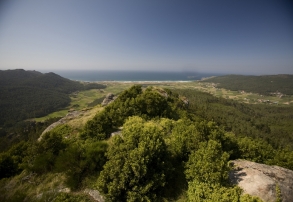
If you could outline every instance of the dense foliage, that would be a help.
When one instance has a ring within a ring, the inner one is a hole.
[[[43,122],[28,121],[24,121],[16,123],[16,124],[11,123],[2,128],[0,128],[0,152],[8,150],[11,146],[18,143],[22,141],[26,141],[33,142],[37,140],[42,132],[50,125],[58,120],[60,118],[50,118]]]
[[[110,201],[155,201],[160,194],[160,190],[164,187],[169,166],[166,161],[168,161],[167,148],[163,138],[162,130],[153,122],[146,123],[142,118],[136,117],[131,117],[124,125],[122,136],[116,136],[107,154],[108,160],[104,167],[104,170],[102,171],[98,181],[98,187],[106,196]]]
[[[96,88],[98,89],[106,87],[100,84],[85,84],[60,77],[59,75],[52,73],[43,74],[35,71],[15,70],[7,70],[5,71],[0,71],[0,109],[1,113],[0,120],[0,126],[15,123],[22,120],[46,115],[54,111],[67,106],[70,102],[69,94],[76,91]]]
[[[255,105],[250,105],[227,99],[214,97],[210,94],[190,89],[186,89],[184,90],[176,90],[175,92],[179,93],[189,99],[189,114],[199,117],[205,120],[213,121],[224,128],[226,131],[230,131],[234,133],[238,136],[246,136],[254,138],[260,138],[265,140],[275,148],[288,146],[292,151],[293,147],[293,127],[292,123],[293,113],[293,106],[287,106]]]
[[[71,136],[73,129],[68,125],[62,125],[45,134],[40,141],[33,140],[19,143],[0,154],[0,171],[3,184],[7,179],[22,172],[32,172],[39,176],[45,176],[51,173],[64,173],[66,186],[75,191],[79,191],[89,186],[97,189],[106,197],[106,201],[177,201],[218,201],[261,202],[259,198],[246,195],[242,195],[242,191],[239,187],[231,185],[228,180],[228,173],[231,168],[229,161],[240,158],[262,163],[282,166],[293,170],[292,129],[290,122],[292,114],[292,108],[273,107],[241,104],[237,102],[214,97],[208,94],[192,90],[182,90],[172,91],[155,87],[143,88],[137,85],[121,93],[117,99],[106,107],[87,123],[77,136]],[[59,193],[50,200],[60,201],[89,200],[86,196],[69,193]],[[10,201],[4,188],[0,188],[0,201]],[[21,200],[30,199],[25,189],[18,195]],[[114,137],[110,135],[113,131],[118,131]]]
[[[102,112],[98,114],[90,121],[86,125],[83,134],[84,137],[94,137],[100,139],[104,139],[109,136],[110,133],[116,130],[123,125],[124,121],[130,116],[140,116],[146,119],[165,117],[174,119],[178,119],[180,112],[178,109],[184,108],[184,103],[178,99],[178,94],[173,94],[171,91],[154,89],[150,87],[142,91],[142,86],[136,85],[120,94],[118,98],[112,103],[105,108]],[[165,96],[161,94],[169,95],[165,97]]]
[[[257,93],[264,95],[271,95],[271,93],[275,93],[278,92],[282,93],[286,95],[293,95],[293,75],[276,75],[254,76],[232,75],[227,75],[223,76],[219,76],[204,80],[201,82],[211,82],[216,83],[219,85],[217,87],[223,88],[235,91],[241,91]]]

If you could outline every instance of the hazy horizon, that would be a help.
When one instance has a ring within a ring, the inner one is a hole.
[[[106,1],[79,1],[73,0],[53,1],[26,1],[9,0],[0,2],[0,70],[15,69],[35,70],[40,72],[73,71],[84,70],[89,71],[149,71],[172,72],[188,72],[226,74],[262,75],[277,74],[293,74],[293,3],[289,1],[258,0],[260,1],[235,1],[231,0],[217,1],[208,0],[204,1],[153,1],[112,0]]]

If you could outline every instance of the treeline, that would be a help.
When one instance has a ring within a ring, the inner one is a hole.
[[[276,75],[254,76],[232,75],[228,75],[224,76],[221,76],[215,77],[201,81],[202,82],[212,82],[218,84],[217,87],[222,88],[228,89],[234,91],[242,91],[256,93],[264,95],[271,95],[271,93],[274,93],[279,92],[286,95],[293,95],[293,75]]]
[[[0,128],[0,152],[8,151],[10,147],[18,143],[23,141],[26,142],[26,141],[35,142],[39,137],[42,132],[50,125],[55,122],[59,120],[61,118],[55,117],[57,118],[53,118],[47,119],[48,120],[42,122],[28,121],[22,121],[14,124],[9,127],[5,127]]]
[[[1,114],[0,119],[0,126],[9,127],[10,125],[22,120],[46,115],[59,109],[66,107],[70,102],[69,94],[76,91],[95,88],[99,89],[107,87],[100,84],[84,84],[60,77],[60,76],[53,73],[42,74],[42,73],[34,71],[16,70],[8,70],[6,71],[0,71],[0,110]]]
[[[189,89],[175,90],[174,91],[188,98],[190,102],[189,109],[188,108],[189,113],[206,120],[214,121],[221,126],[227,131],[231,131],[239,136],[245,136],[253,138],[262,138],[276,148],[281,147],[288,147],[293,150],[293,127],[292,123],[293,115],[293,106],[279,106],[257,105],[253,105],[242,103],[232,100],[222,98],[218,98],[212,95],[207,93]]]
[[[73,190],[80,190],[90,186],[100,191],[108,201],[175,201],[180,199],[184,201],[204,201],[213,202],[236,201],[243,202],[254,201],[262,201],[258,198],[247,195],[242,195],[242,191],[239,187],[231,185],[228,180],[228,173],[231,168],[228,161],[241,158],[261,163],[282,166],[293,170],[293,149],[279,147],[271,144],[265,138],[248,133],[255,125],[254,121],[262,121],[262,110],[244,105],[219,99],[208,94],[190,90],[179,90],[175,92],[165,89],[150,87],[144,89],[140,86],[134,86],[124,92],[112,103],[107,106],[85,125],[78,136],[71,136],[73,129],[68,125],[62,125],[45,134],[41,141],[29,141],[16,144],[7,151],[0,154],[0,178],[9,178],[23,171],[34,173],[39,176],[59,172],[64,173],[66,177],[65,184]],[[21,188],[16,187],[9,193],[5,190],[5,179],[0,181],[0,201],[13,201],[17,195],[20,201],[36,199],[28,193],[29,186],[39,186],[23,182]],[[54,201],[73,200],[80,195],[60,192],[45,199]],[[235,115],[236,122],[226,122],[222,119],[225,115],[227,120]],[[246,128],[237,130],[243,126],[235,124],[242,118]],[[110,138],[110,133],[121,129],[121,133]],[[263,129],[256,129],[255,135]],[[186,101],[188,97],[189,107]]]

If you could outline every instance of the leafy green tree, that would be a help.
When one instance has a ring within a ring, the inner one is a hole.
[[[14,175],[18,172],[18,166],[14,161],[12,157],[6,153],[1,153],[0,156],[0,179],[13,176]]]
[[[218,184],[212,184],[196,181],[198,180],[194,180],[189,183],[189,187],[187,192],[188,198],[189,201],[206,202],[237,202],[239,201],[242,190],[238,187],[225,187]]]
[[[27,143],[23,141],[19,143],[12,146],[8,151],[0,153],[0,179],[8,177],[10,177],[17,174],[22,171],[21,165],[26,154],[28,146],[28,143]]]
[[[228,164],[229,154],[223,151],[220,143],[214,140],[208,140],[210,141],[201,143],[198,150],[192,152],[187,163],[186,176],[188,180],[195,180],[199,182],[216,184],[217,183],[222,183],[226,181],[228,177],[228,171],[229,169]]]
[[[103,111],[95,116],[93,119],[87,122],[80,136],[84,139],[89,138],[95,138],[98,140],[102,140],[106,139],[106,134],[111,132],[112,130],[112,122],[111,120],[105,111]]]
[[[28,169],[35,172],[40,173],[44,173],[53,170],[55,162],[56,159],[60,152],[61,151],[65,149],[67,145],[66,144],[63,140],[63,139],[62,135],[57,133],[58,132],[50,131],[43,136],[40,142],[38,142],[30,148],[30,149],[26,158],[25,158],[23,166]]]
[[[141,109],[142,113],[147,115],[149,117],[168,117],[168,111],[170,111],[167,101],[167,99],[165,98],[157,92],[150,89],[151,90],[146,90],[142,95],[140,99],[143,101],[141,105]]]
[[[79,188],[82,184],[84,178],[90,175],[95,175],[99,173],[102,169],[106,161],[105,153],[107,149],[107,144],[103,142],[94,142],[91,140],[83,142],[78,141],[74,143],[72,143],[62,152],[60,154],[56,160],[55,166],[57,171],[65,172],[67,177],[66,183],[71,189],[75,190]]]
[[[118,99],[123,102],[124,101],[126,101],[128,99],[135,98],[142,93],[142,86],[140,85],[133,85],[133,86],[129,88],[130,89],[124,91],[120,94]]]
[[[189,182],[188,192],[187,190],[188,201],[205,202],[262,202],[261,198],[256,197],[246,194],[242,195],[242,190],[238,187],[237,186],[233,187],[226,186],[222,186],[218,184],[211,184],[207,183],[199,182],[196,180]]]
[[[272,159],[267,160],[266,163],[272,165],[276,165],[293,170],[293,151],[287,148],[282,148],[284,149],[278,149],[275,153],[274,158]]]
[[[245,201],[262,202],[259,198],[246,195],[241,196],[242,190],[238,187],[233,187],[228,184],[228,174],[229,168],[228,164],[229,154],[223,151],[220,143],[212,139],[207,142],[202,142],[199,147],[197,151],[192,152],[187,163],[186,177],[189,180],[188,185],[188,192],[187,190],[188,201],[217,202],[229,202],[233,201],[238,202],[247,202]]]
[[[248,195],[250,194],[244,194],[240,196],[240,202],[263,202],[259,197]]]
[[[238,142],[240,154],[240,158],[260,163],[264,163],[269,161],[274,158],[275,152],[275,151],[272,146],[263,140],[259,139],[253,139],[248,137],[238,138]]]
[[[142,118],[136,117],[130,117],[123,126],[123,131],[121,136],[115,136],[111,145],[107,153],[108,160],[98,179],[97,184],[100,191],[105,194],[109,201],[155,201],[159,195],[161,189],[165,186],[168,169],[167,154],[167,149],[161,133],[163,132],[155,122],[145,122]]]
[[[172,133],[165,139],[167,139],[169,148],[174,157],[179,159],[183,161],[187,161],[190,154],[193,150],[197,150],[199,146],[200,142],[204,141],[207,137],[198,130],[197,123],[195,123],[187,119],[181,119],[173,123],[172,129],[170,133]]]

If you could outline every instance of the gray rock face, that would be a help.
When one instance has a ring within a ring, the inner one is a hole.
[[[67,115],[56,122],[47,127],[42,133],[38,140],[38,141],[42,141],[41,140],[44,134],[50,131],[56,127],[62,124],[64,124],[68,122],[70,120],[80,115],[81,114],[83,113],[79,111],[72,111],[67,114]]]
[[[98,190],[89,189],[85,189],[84,192],[85,193],[89,195],[93,198],[94,201],[101,202],[105,202],[105,201],[104,197],[100,194]]]
[[[120,128],[119,130],[111,133],[110,137],[113,137],[117,135],[122,135],[122,130]]]
[[[277,166],[271,166],[252,162],[244,160],[235,160],[231,162],[234,164],[235,169],[229,172],[229,179],[232,184],[236,184],[244,190],[244,193],[259,197],[264,201],[269,202],[275,202],[277,198],[276,187],[278,186],[281,192],[282,202],[293,202],[293,171]]]
[[[114,101],[117,97],[114,96],[114,94],[111,93],[107,94],[107,95],[101,104],[103,106],[105,106],[109,104]]]
[[[181,99],[184,104],[188,106],[189,104],[189,100],[188,99],[184,97],[184,98]]]
[[[156,91],[162,96],[166,98],[168,98],[169,97],[168,93],[164,90],[160,88],[156,88]]]

